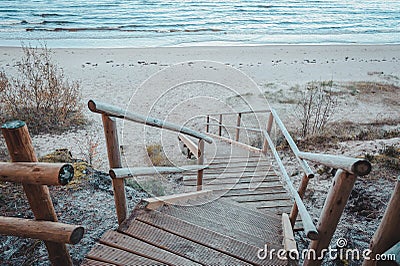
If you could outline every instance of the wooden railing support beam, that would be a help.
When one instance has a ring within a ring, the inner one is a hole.
[[[298,192],[299,195],[302,200],[304,196],[310,179],[307,174],[304,174],[299,187]],[[296,203],[295,201],[290,214],[290,221],[293,228],[294,228],[295,223],[298,215],[298,208]]]
[[[268,122],[266,128],[268,135],[270,135],[272,128],[274,118],[272,113],[271,112],[269,113]],[[265,139],[263,144],[262,151],[265,155],[267,153],[268,147],[268,143],[267,139]]]
[[[339,169],[336,173],[322,210],[318,226],[319,239],[310,242],[309,253],[304,262],[304,266],[320,266],[323,261],[318,259],[321,255],[321,250],[328,248],[330,242],[338,224],[357,177],[354,175],[343,170]]]
[[[80,226],[66,224],[57,222],[47,221],[39,221],[21,218],[9,217],[0,216],[0,234],[10,235],[15,236],[27,238],[39,239],[41,240],[59,243],[77,244],[82,238],[84,233],[84,228]]]
[[[121,155],[119,149],[119,145],[117,129],[116,119],[108,116],[102,113],[102,118],[105,136],[108,156],[109,164],[110,168],[122,168]],[[112,179],[112,183],[116,208],[118,223],[121,224],[127,217],[127,206],[125,192],[124,179]]]
[[[199,139],[198,144],[197,164],[199,165],[203,165],[204,163],[204,141],[203,139]],[[203,169],[199,169],[197,173],[197,191],[198,191],[202,190],[203,178],[203,174],[204,170]]]
[[[221,136],[222,134],[222,114],[220,114],[219,116],[219,120],[218,135]]]
[[[382,254],[394,245],[400,241],[400,231],[398,227],[400,224],[400,177],[399,177],[392,195],[381,222],[372,239],[369,248],[371,252],[368,257],[372,260],[364,260],[362,266],[375,266],[377,261],[374,259],[377,254]]]
[[[237,120],[237,125],[236,123],[237,128],[236,129],[236,135],[235,140],[238,141],[239,141],[240,132],[241,118],[242,114],[240,113],[238,113]]]
[[[37,160],[27,126],[26,126],[25,122],[19,121],[12,121],[4,124],[1,129],[12,161],[15,162],[37,162]],[[29,203],[36,220],[44,220],[57,222],[57,218],[50,196],[48,186],[42,185],[22,184]],[[50,241],[44,241],[49,254],[49,258],[53,266],[54,265],[72,265],[72,261],[66,245],[63,243],[58,243]]]

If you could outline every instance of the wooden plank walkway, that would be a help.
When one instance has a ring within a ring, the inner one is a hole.
[[[267,245],[269,249],[283,249],[282,220],[281,216],[283,212],[289,213],[293,203],[284,187],[272,167],[271,162],[262,155],[254,154],[243,156],[239,154],[233,157],[221,155],[216,156],[209,164],[209,168],[204,170],[203,187],[203,192],[196,192],[196,172],[185,174],[183,178],[184,193],[170,197],[162,197],[143,200],[136,206],[131,215],[116,231],[109,231],[104,234],[99,243],[88,253],[83,265],[289,265],[287,260],[280,260],[276,257],[261,259],[257,256],[258,252]]]
[[[273,215],[267,215],[254,211],[222,198],[220,194],[214,192],[206,194],[198,193],[190,198],[170,204],[166,201],[157,208],[148,208],[146,199],[137,205],[131,216],[115,231],[109,231],[104,234],[99,243],[89,252],[83,265],[287,265],[287,260],[280,260],[274,256],[270,259],[261,259],[257,256],[259,249],[263,249],[265,244],[270,248],[278,249],[283,248],[282,243],[281,220]]]

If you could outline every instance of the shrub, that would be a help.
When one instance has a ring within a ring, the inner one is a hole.
[[[328,122],[335,110],[337,103],[336,96],[332,92],[332,82],[312,82],[307,84],[306,89],[303,94],[297,105],[296,112],[296,116],[301,124],[300,134],[303,138],[309,135],[319,134],[322,133],[325,129]]]
[[[50,50],[45,46],[39,48],[35,48],[23,46],[23,56],[20,62],[18,62],[17,75],[9,78],[3,70],[0,71],[0,102],[2,106],[2,123],[6,120],[17,119],[25,121],[33,134],[61,132],[71,127],[75,127],[84,123],[80,101],[80,84],[75,81],[71,82],[65,77],[62,69],[52,62]]]
[[[150,160],[152,165],[155,166],[171,166],[172,164],[168,159],[165,154],[161,145],[159,144],[152,144],[146,146],[146,149],[148,157]]]

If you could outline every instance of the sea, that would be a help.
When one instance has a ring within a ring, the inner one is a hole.
[[[199,0],[176,0],[112,0],[0,0],[0,46],[17,46],[34,41],[44,41],[49,47],[160,47],[210,45],[261,45],[284,44],[400,44],[400,0],[233,0]]]

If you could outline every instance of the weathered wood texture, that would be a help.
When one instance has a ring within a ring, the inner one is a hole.
[[[400,222],[400,180],[398,180],[396,184],[395,188],[381,222],[371,241],[369,248],[372,252],[369,256],[372,260],[364,260],[363,266],[372,266],[376,265],[376,261],[373,260],[377,254],[382,254],[394,245],[400,241],[400,232],[399,228]]]
[[[199,151],[198,150],[198,145],[197,145],[189,138],[184,135],[180,134],[179,136],[178,134],[178,138],[189,150],[189,152],[197,158],[198,158]]]
[[[27,238],[32,238],[47,241],[61,243],[76,244],[82,239],[84,232],[84,228],[80,226],[66,224],[57,222],[45,221],[39,221],[20,218],[8,217],[0,216],[0,234],[16,236]]]
[[[113,106],[108,104],[93,100],[89,100],[88,105],[89,109],[93,112],[102,114],[106,116],[114,117],[119,118],[138,123],[169,130],[177,132],[191,136],[199,139],[203,139],[210,144],[214,141],[211,138],[199,132],[186,127],[170,123],[165,121],[150,117],[130,112],[128,110]]]
[[[72,164],[48,163],[42,163],[14,162],[10,163],[6,162],[0,162],[0,181],[6,181],[11,182],[28,184],[45,185],[65,185],[69,183],[73,178],[74,174],[74,170]]]
[[[167,174],[178,173],[191,172],[197,174],[198,169],[204,169],[209,167],[206,165],[182,165],[184,166],[170,167],[158,167],[154,166],[148,167],[142,167],[120,168],[114,168],[109,171],[111,178],[131,178],[137,176],[151,176],[161,174]]]
[[[310,179],[307,174],[304,174],[299,187],[298,192],[299,195],[302,200],[304,196]],[[294,227],[298,214],[298,208],[296,202],[295,202],[290,213],[290,219],[292,227]]]
[[[21,121],[6,122],[2,127],[2,131],[12,162],[37,162],[37,158],[35,154],[31,139],[26,124]],[[43,185],[22,184],[29,203],[36,220],[57,221],[57,217],[51,200],[48,187]],[[44,241],[49,254],[49,258],[53,266],[54,265],[72,265],[72,261],[70,257],[69,253],[65,244],[48,241]]]
[[[356,176],[343,170],[339,169],[336,173],[334,180],[332,181],[332,185],[328,193],[318,224],[318,231],[320,236],[319,240],[311,241],[309,249],[315,251],[316,257],[312,256],[307,256],[304,263],[305,266],[320,266],[323,261],[318,259],[321,255],[321,250],[328,248],[346,204],[356,180]]]
[[[110,168],[122,168],[121,155],[119,149],[119,144],[118,137],[117,126],[115,118],[110,117],[104,114],[103,113],[102,117],[107,149],[109,164]],[[119,179],[113,178],[112,181],[115,202],[118,221],[119,225],[126,219],[127,215],[127,207],[125,191],[124,179]]]
[[[197,164],[199,165],[203,165],[204,163],[204,140],[200,139],[198,143],[197,158]],[[198,191],[202,190],[203,178],[203,169],[199,169],[197,172],[197,189]]]

